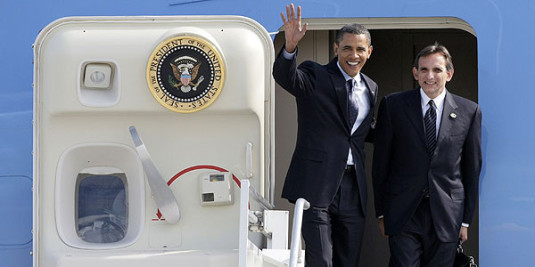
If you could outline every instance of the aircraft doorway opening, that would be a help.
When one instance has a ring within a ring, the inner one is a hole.
[[[309,30],[299,45],[298,63],[309,59],[326,65],[334,56],[333,46],[337,30],[347,23],[359,23],[366,26],[370,31],[374,48],[371,58],[367,62],[362,71],[379,84],[379,92],[376,110],[382,97],[394,92],[416,89],[419,85],[413,78],[412,67],[415,56],[422,48],[436,41],[446,46],[452,55],[455,72],[452,81],[445,85],[449,91],[476,102],[478,98],[477,39],[473,30],[466,22],[453,18],[431,18],[427,19],[417,18],[409,19],[347,19],[343,21],[309,20]],[[292,206],[284,199],[280,198],[284,180],[294,148],[297,129],[297,116],[294,98],[276,84],[275,96],[276,148],[276,182],[275,203],[277,208],[293,210]],[[387,240],[380,235],[374,215],[371,170],[373,145],[366,143],[366,170],[368,186],[368,213],[361,255],[360,266],[388,266],[389,253]],[[475,256],[477,265],[479,262],[479,229],[478,210],[469,229],[469,241],[463,245],[466,253]],[[281,31],[274,39],[275,54],[279,52],[284,43],[284,32]]]

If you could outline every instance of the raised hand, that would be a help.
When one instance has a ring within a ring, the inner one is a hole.
[[[303,27],[301,24],[301,6],[297,6],[297,18],[296,15],[295,8],[293,2],[290,6],[286,6],[286,16],[282,11],[280,14],[284,24],[285,36],[286,43],[285,47],[286,51],[290,53],[294,52],[296,47],[298,43],[304,36],[306,32],[307,28],[307,23]]]

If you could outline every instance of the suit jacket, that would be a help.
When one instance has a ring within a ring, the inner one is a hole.
[[[478,195],[478,183],[481,167],[481,112],[479,106],[471,101],[447,92],[445,98],[442,119],[437,140],[437,145],[433,155],[429,156],[426,147],[420,90],[411,90],[390,95],[382,99],[379,109],[375,137],[373,167],[373,178],[376,216],[384,215],[385,230],[387,235],[394,235],[400,233],[404,226],[414,213],[423,197],[425,188],[429,188],[431,213],[437,235],[442,242],[457,242],[462,222],[471,223]]]
[[[361,199],[363,213],[366,214],[366,202],[367,196],[364,166],[365,157],[364,150],[364,143],[374,118],[374,107],[376,102],[377,84],[364,74],[362,77],[368,89],[370,105],[370,112],[355,132],[351,134],[352,125],[349,125],[348,117],[346,81],[337,65],[337,57],[326,65],[322,65],[309,61],[303,62],[298,68],[295,56],[292,61],[285,58],[280,51],[274,63],[273,75],[277,83],[296,98],[298,118],[298,129],[295,149],[285,181],[282,197],[294,202],[299,198],[304,198],[316,207],[328,207],[334,197],[341,182],[348,157],[348,152],[351,147]]]

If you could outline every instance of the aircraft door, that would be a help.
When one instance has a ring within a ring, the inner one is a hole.
[[[240,187],[244,178],[253,190],[272,203],[273,154],[273,81],[270,74],[274,56],[271,39],[263,27],[248,18],[233,16],[189,16],[185,17],[74,17],[57,20],[41,31],[34,46],[35,58],[34,81],[35,85],[34,158],[34,266],[197,266],[238,266],[240,240],[240,207],[258,207],[253,201],[240,202]],[[248,237],[257,246],[262,247],[262,236]]]

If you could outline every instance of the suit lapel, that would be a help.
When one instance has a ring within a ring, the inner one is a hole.
[[[451,131],[451,130],[454,126],[454,118],[451,117],[451,114],[455,114],[456,108],[457,110],[457,105],[452,96],[447,90],[446,93],[444,104],[443,112],[441,118],[441,124],[439,130],[439,134],[437,140],[437,148],[440,143]]]
[[[422,142],[425,147],[426,145],[425,135],[424,131],[425,131],[423,123],[423,118],[421,104],[421,98],[420,94],[419,89],[415,89],[417,90],[412,90],[412,93],[408,95],[409,97],[405,99],[406,101],[406,107],[405,111],[409,120],[418,133],[418,137]]]
[[[348,98],[346,85],[345,84],[346,82],[341,72],[337,65],[337,60],[336,56],[327,66],[327,69],[330,74],[331,81],[333,85],[340,109],[344,119],[347,129],[351,132],[351,126],[349,125],[348,104],[347,100]]]
[[[377,92],[376,88],[373,88],[373,90],[370,86],[371,82],[369,82],[370,80],[367,76],[361,73],[361,76],[367,88],[368,92],[368,96],[370,108],[370,110],[373,110],[375,105],[376,94]],[[370,113],[371,115],[371,112]]]
[[[348,105],[348,97],[347,93],[346,82],[343,75],[340,70],[337,64],[338,58],[336,57],[332,60],[331,60],[327,66],[328,71],[330,74],[331,80],[337,97],[338,103],[349,131],[351,131],[352,127],[349,122]],[[371,112],[374,108],[377,91],[376,88],[371,88],[370,85],[371,83],[369,78],[365,75],[361,74],[361,76],[367,88],[368,92],[368,97],[370,108],[369,114],[374,114]],[[354,134],[359,130],[357,129]]]

